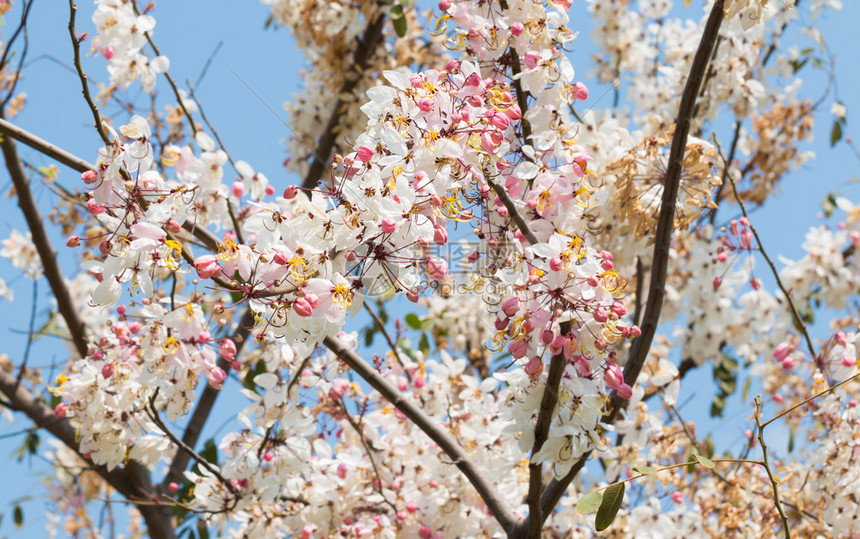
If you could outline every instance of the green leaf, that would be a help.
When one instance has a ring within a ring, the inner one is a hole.
[[[396,35],[401,38],[406,35],[407,27],[406,17],[404,15],[403,6],[400,4],[396,4],[390,9],[391,18]]]
[[[831,147],[835,146],[842,138],[843,135],[842,130],[841,122],[834,120],[830,135],[830,143]]]
[[[708,458],[712,458],[714,454],[714,450],[715,448],[712,437],[709,433],[704,441],[707,454]]]
[[[603,497],[599,490],[585,495],[578,502],[576,506],[576,511],[579,513],[591,513],[597,511],[601,504]]]
[[[40,439],[38,435],[34,432],[30,432],[27,437],[26,444],[27,444],[27,448],[30,454],[36,454],[40,443]]]
[[[742,395],[742,399],[745,403],[747,400],[750,387],[751,379],[752,378],[747,378],[744,382],[743,386]]]
[[[793,73],[796,73],[808,62],[809,58],[805,58],[801,60],[800,59],[792,61],[792,65]]]
[[[651,467],[647,466],[643,466],[639,467],[634,467],[633,470],[635,472],[646,475],[651,475],[655,474],[657,470]]]
[[[696,460],[702,465],[710,469],[713,469],[715,465],[712,461],[705,457],[701,455],[694,453],[693,455]]]
[[[430,349],[429,340],[426,334],[422,334],[422,335],[419,341],[419,350],[423,353],[425,357],[429,354]]]
[[[692,462],[691,461],[695,460],[696,454],[691,452],[688,456],[687,460],[691,463],[686,466],[686,469],[687,473],[691,473],[695,472],[696,466],[696,464]]]
[[[625,491],[625,482],[610,485],[604,492],[602,501],[598,509],[595,521],[595,530],[602,531],[608,528],[614,520],[622,504]]]
[[[415,313],[410,313],[406,315],[404,320],[409,327],[416,330],[420,330],[422,325],[420,319]]]
[[[793,452],[793,451],[795,444],[795,430],[794,426],[789,426],[789,430],[788,451],[789,453]]]
[[[15,505],[13,512],[13,518],[16,528],[20,528],[23,524],[24,518],[23,512],[20,505]]]

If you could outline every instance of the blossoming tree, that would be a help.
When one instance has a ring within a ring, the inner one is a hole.
[[[79,157],[16,126],[31,0],[22,2],[20,22],[3,48],[0,150],[29,232],[12,231],[1,252],[30,279],[49,283],[55,313],[29,340],[59,334],[68,346],[61,374],[50,374],[3,355],[0,382],[3,413],[33,424],[24,447],[38,452],[38,430],[51,433],[52,498],[69,533],[109,534],[94,515],[119,504],[130,507],[127,529],[157,537],[228,535],[239,537],[579,537],[609,528],[620,536],[858,535],[857,309],[860,210],[834,195],[826,207],[840,222],[810,231],[802,260],[774,263],[757,231],[752,209],[767,203],[786,173],[812,158],[801,146],[813,132],[813,113],[834,96],[804,100],[796,73],[814,75],[815,51],[781,46],[797,30],[825,50],[810,21],[838,1],[811,0],[800,6],[778,0],[591,0],[601,80],[614,85],[615,105],[605,107],[576,75],[588,61],[571,53],[577,27],[567,0],[441,0],[429,16],[411,1],[271,0],[268,24],[287,27],[311,60],[304,91],[289,103],[288,169],[299,182],[273,181],[227,151],[191,88],[177,84],[155,38],[157,9],[131,0],[97,0],[92,8],[69,3],[69,57],[103,146]],[[719,447],[698,433],[688,414],[719,414],[733,393],[749,406],[743,447]],[[686,376],[707,365],[714,370],[714,395],[682,412],[678,397]],[[237,403],[226,435],[204,441],[202,434],[217,399]],[[80,58],[87,53],[105,59],[107,81],[95,96]],[[798,449],[768,448],[769,431],[808,432]],[[31,168],[18,152],[21,142],[63,167]],[[113,99],[136,87],[144,98],[123,107],[118,122]],[[31,187],[41,179],[56,195],[40,209]],[[840,140],[846,113],[836,103],[832,143]],[[64,236],[64,248],[39,212],[47,209]],[[811,327],[812,315],[825,307],[831,323]],[[91,25],[77,11],[92,9]]]

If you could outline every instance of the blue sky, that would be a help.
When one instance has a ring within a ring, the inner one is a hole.
[[[305,66],[302,52],[295,50],[291,36],[285,30],[262,29],[269,12],[261,3],[219,0],[160,2],[153,13],[157,21],[153,39],[171,62],[170,72],[179,83],[194,82],[212,52],[223,43],[196,93],[234,159],[243,159],[267,176],[278,192],[301,179],[287,175],[281,165],[285,156],[282,141],[289,131],[245,86],[245,82],[284,119],[282,105],[299,87],[298,72]],[[79,81],[71,69],[71,47],[67,30],[68,8],[64,2],[36,2],[31,13],[29,58],[20,87],[28,95],[26,108],[13,122],[91,162],[101,144],[80,91]],[[828,192],[858,174],[858,159],[844,143],[831,150],[828,143],[831,120],[827,105],[820,108],[812,148],[819,157],[788,177],[771,205],[755,213],[754,220],[770,252],[796,259],[802,255],[800,244]],[[819,22],[829,46],[836,55],[838,88],[850,114],[846,135],[852,132],[852,112],[860,108],[856,67],[856,26],[860,19],[860,3],[848,0],[841,14],[826,13]],[[35,537],[43,536],[45,503],[38,499],[24,503],[26,526],[17,532],[12,525],[10,502],[25,492],[38,497],[43,490],[39,480],[46,466],[37,459],[18,464],[10,457],[2,469],[7,484],[16,487],[0,489],[0,536]],[[0,260],[0,274],[13,288],[16,298],[12,305],[0,304],[0,338],[5,344],[3,351],[17,361],[24,351],[32,285],[5,260]],[[572,59],[578,77],[590,72],[589,56],[594,50],[589,41],[588,17],[585,0],[577,0],[571,9],[572,28],[581,30]],[[736,405],[727,410],[724,423],[696,417],[704,429],[712,428],[735,446],[740,441],[748,408]],[[62,358],[63,351],[55,341],[43,340],[34,346],[30,357],[34,365],[44,366]],[[13,200],[2,198],[0,204],[4,216],[0,238],[7,237],[12,227],[24,231],[23,219]],[[208,429],[211,436],[228,409],[240,405],[237,399],[221,399]],[[85,60],[85,69],[95,81],[107,81],[104,62],[98,57]],[[696,387],[710,399],[710,374],[706,369],[685,383],[687,388]],[[78,30],[93,31],[90,3],[79,1]],[[0,30],[0,41],[8,39],[20,14],[18,2]],[[38,316],[43,323],[50,304],[46,282],[39,286]],[[0,438],[0,457],[10,455],[24,437]],[[74,262],[57,233],[54,239],[66,268],[73,268]],[[46,187],[37,184],[33,187],[45,212],[52,199]],[[60,183],[75,187],[77,174],[60,166]],[[26,421],[0,426],[0,436],[28,427]],[[849,198],[860,199],[856,183],[838,189]],[[822,85],[811,80],[805,87],[811,96],[819,96]],[[47,159],[25,151],[24,156],[36,164],[49,164]],[[0,176],[0,185],[6,192],[9,184],[5,174]],[[118,125],[126,122],[125,113],[113,116]],[[592,86],[592,99],[601,94],[596,84]],[[164,86],[160,86],[165,102],[170,101]],[[825,80],[819,71],[813,78]],[[143,97],[132,91],[130,98]]]

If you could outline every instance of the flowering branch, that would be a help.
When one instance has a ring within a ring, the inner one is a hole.
[[[15,377],[0,368],[0,392],[7,396],[12,409],[23,413],[33,421],[38,427],[46,430],[79,455],[84,460],[112,487],[135,504],[147,525],[149,535],[154,538],[171,539],[175,537],[171,522],[171,514],[168,508],[158,504],[152,505],[137,502],[150,500],[154,492],[147,469],[136,461],[129,461],[123,469],[117,468],[109,471],[105,466],[96,466],[80,453],[75,431],[67,421],[56,417],[52,411],[42,403],[41,399],[26,388],[16,385]]]
[[[477,491],[505,532],[511,534],[515,528],[517,522],[493,489],[492,484],[482,475],[466,453],[449,433],[443,430],[417,406],[407,399],[372,367],[365,362],[361,357],[338,340],[327,336],[322,343],[352,369],[428,436],[448,455]]]
[[[201,395],[185,429],[181,440],[184,445],[191,448],[195,447],[206,421],[209,416],[220,391],[211,385],[207,385]],[[162,483],[162,488],[173,482],[177,482],[186,468],[191,457],[189,453],[177,452]],[[248,307],[239,323],[237,331],[231,338],[236,343],[237,355],[241,352],[254,323],[254,314]],[[228,361],[222,357],[217,361],[217,366],[226,372],[230,367]]]

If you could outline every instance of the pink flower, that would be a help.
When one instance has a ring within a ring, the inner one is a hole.
[[[374,150],[365,146],[360,146],[356,152],[356,157],[359,161],[366,162],[371,160],[374,155]]]

